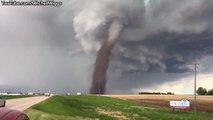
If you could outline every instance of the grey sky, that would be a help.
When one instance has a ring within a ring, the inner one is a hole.
[[[76,35],[73,24],[74,18],[83,10],[95,4],[98,0],[71,0],[69,1],[63,1],[63,6],[59,7],[28,7],[0,6],[0,91],[21,91],[26,92],[30,91],[39,92],[45,92],[50,91],[59,93],[68,92],[74,93],[78,91],[88,92],[92,77],[91,77],[94,67],[96,49],[85,51],[80,39],[76,39]],[[118,92],[123,93],[135,92],[139,89],[146,89],[153,90],[165,83],[176,81],[193,75],[191,66],[185,64],[196,62],[195,60],[202,62],[200,66],[200,74],[208,73],[212,73],[212,63],[213,43],[212,39],[213,27],[212,7],[213,3],[209,0],[190,0],[186,1],[180,0],[162,0],[159,2],[152,2],[146,6],[145,20],[141,20],[143,26],[137,29],[127,26],[122,33],[113,51],[108,74],[107,93],[113,93]],[[98,44],[102,44],[97,39],[87,44],[89,45]],[[120,0],[115,3],[119,5]],[[124,0],[122,5],[126,5],[125,2]]]

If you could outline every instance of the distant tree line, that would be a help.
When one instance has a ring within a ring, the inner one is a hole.
[[[213,95],[213,89],[207,91],[207,89],[202,87],[199,87],[196,92],[197,92],[198,95]]]
[[[157,92],[139,92],[139,95],[174,95],[174,93],[170,92],[165,93]]]

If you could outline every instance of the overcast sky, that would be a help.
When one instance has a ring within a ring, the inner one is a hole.
[[[134,16],[128,16],[127,22],[112,52],[110,64],[108,71],[107,93],[137,93],[140,91],[158,91],[165,92],[169,91],[182,94],[187,93],[193,93],[194,68],[193,63],[199,62],[198,73],[198,86],[202,86],[208,89],[213,89],[213,28],[213,1],[207,0],[147,0],[143,6],[143,0],[133,1],[140,3],[139,6],[135,7],[135,4],[128,0],[96,0],[66,0],[61,7],[43,6],[4,6],[0,5],[0,91],[44,92],[67,93],[65,92],[75,93],[81,91],[84,93],[88,93],[90,86],[97,51],[102,43],[102,35],[106,34],[105,25],[105,19],[111,16],[109,9],[119,14],[120,10],[126,10],[124,13],[129,11],[138,11],[132,15],[142,16],[135,21]],[[144,8],[144,13],[132,8]],[[134,26],[136,21],[141,24],[136,27]],[[114,7],[108,8],[109,5],[114,5]]]

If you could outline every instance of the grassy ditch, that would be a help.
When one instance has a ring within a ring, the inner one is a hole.
[[[92,120],[90,119],[98,120],[202,120],[213,120],[213,115],[212,115],[205,113],[198,113],[178,111],[173,111],[168,109],[149,107],[142,106],[141,104],[135,102],[106,97],[100,96],[54,96],[38,104],[33,106],[25,111],[30,118],[32,120],[77,120]]]

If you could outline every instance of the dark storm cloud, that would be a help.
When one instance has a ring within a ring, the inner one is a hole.
[[[109,86],[117,85],[124,90],[127,88],[146,88],[148,86],[153,86],[157,84],[162,84],[166,82],[171,81],[177,80],[183,77],[186,77],[185,73],[193,72],[193,67],[191,67],[191,64],[198,62],[207,57],[213,55],[213,26],[212,22],[210,22],[213,18],[212,13],[213,7],[212,9],[213,2],[207,0],[201,1],[194,0],[184,1],[178,1],[164,0],[158,1],[152,0],[146,9],[146,19],[141,30],[134,30],[130,29],[122,35],[115,48],[113,52],[113,59],[111,62],[110,70],[115,72],[109,72],[111,76],[117,76],[115,70],[120,71],[120,76],[125,76],[122,78],[117,78],[114,82],[110,81]],[[159,77],[155,76],[157,72],[167,72],[161,74],[165,77]],[[150,71],[157,79],[156,79],[146,76]],[[129,80],[133,87],[129,83],[126,87],[122,84]],[[170,73],[182,73],[180,74],[174,75],[171,77],[167,76]],[[136,83],[139,81],[142,83],[137,86]],[[115,83],[117,79],[122,80]],[[131,31],[135,32],[133,36]],[[168,77],[171,79],[166,79]],[[201,70],[205,71],[204,69]]]
[[[118,43],[116,50],[114,50],[114,58],[121,62],[122,66],[126,66],[131,65],[136,71],[139,69],[143,71],[154,71],[179,72],[186,72],[190,70],[185,66],[212,54],[213,50],[212,32],[212,22],[208,21],[212,19],[212,17],[210,14],[212,8],[207,6],[213,5],[213,2],[209,2],[205,1],[201,2],[197,1],[193,4],[193,1],[189,1],[185,2],[181,1],[170,1],[164,0],[160,2],[153,1],[149,6],[149,10],[147,14],[149,15],[146,20],[147,20],[144,24],[144,28],[148,28],[148,29],[149,33],[147,33],[146,29],[142,29],[140,33],[146,32],[145,37],[137,40],[132,41],[128,39],[125,39],[128,34],[124,34],[120,41]],[[149,27],[150,22],[154,23]],[[167,25],[164,21],[169,21]],[[153,26],[153,24],[158,24],[160,25]],[[181,6],[184,9],[179,10]],[[151,33],[149,30],[153,30]],[[131,69],[128,66],[127,69]],[[190,5],[186,3],[191,3]],[[140,36],[140,34],[138,35],[135,36]],[[144,65],[144,69],[142,68]],[[161,18],[164,17],[164,19]]]
[[[119,72],[115,72],[117,75],[110,77],[110,80],[107,86],[107,93],[133,93],[137,94],[141,88],[141,90],[146,90],[148,89],[152,91],[154,91],[164,83],[169,81],[171,82],[176,80],[180,80],[180,78],[184,78],[189,76],[194,73],[190,73],[178,74],[172,73],[168,73],[150,72],[152,73],[135,72],[128,75],[128,76],[120,74]],[[169,90],[173,92],[177,92],[179,91],[174,91],[174,89]],[[117,79],[119,79],[119,82],[117,82]],[[112,74],[114,73],[108,72]],[[164,90],[163,88],[162,91]],[[189,85],[188,87],[190,87]],[[167,89],[166,87],[165,89]]]
[[[158,70],[156,71],[162,70],[168,72],[185,72],[190,71],[187,67],[188,64],[191,64],[202,58],[206,56],[212,55],[213,51],[213,46],[212,48],[213,42],[213,36],[211,31],[207,32],[205,32],[197,34],[190,33],[180,34],[164,32],[161,32],[147,36],[143,41],[121,41],[119,45],[121,46],[118,46],[125,49],[125,50],[117,52],[117,54],[115,54],[115,58],[118,61],[122,62],[123,67],[124,66],[130,64],[132,64],[132,66],[135,66],[135,70],[141,69],[143,71],[149,71]],[[144,50],[142,49],[146,49],[146,51]],[[130,69],[130,67],[127,68]]]
[[[95,58],[95,54],[106,36],[106,30],[110,25],[101,23],[110,18],[103,17],[107,14],[100,12],[101,8],[106,10],[114,6],[106,6],[101,2],[108,2],[112,0],[72,0],[70,1],[64,1],[62,7],[55,8],[53,7],[6,7],[0,6],[0,33],[1,37],[0,42],[0,86],[1,90],[35,91],[39,89],[41,91],[68,92],[73,92],[83,91],[88,92],[92,76],[92,72],[94,68]],[[213,47],[213,34],[213,14],[213,1],[209,0],[150,0],[150,2],[146,7],[144,20],[137,19],[136,23],[141,22],[136,28],[134,24],[126,25],[113,49],[108,72],[109,83],[107,83],[107,92],[127,92],[142,88],[154,88],[166,82],[178,80],[192,74],[194,68],[186,64],[202,61],[200,67],[202,71],[211,73],[211,66]],[[92,32],[88,33],[86,28],[84,32],[80,32],[84,39],[80,40],[76,40],[76,35],[73,22],[82,22],[82,20],[93,19],[93,17],[102,17],[89,23],[88,28],[92,26]],[[90,18],[85,15],[80,19],[74,19],[83,9],[88,9],[92,7],[99,12],[89,11],[94,16]],[[115,3],[131,8],[134,6],[128,6],[128,2],[133,2],[128,0],[116,0]],[[113,8],[111,13],[116,12]]]

